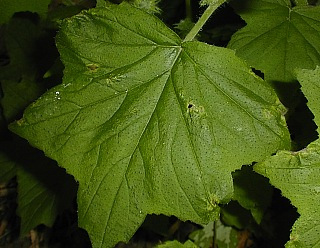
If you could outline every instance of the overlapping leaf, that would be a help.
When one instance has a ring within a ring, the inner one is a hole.
[[[239,202],[241,206],[251,211],[252,216],[253,216],[257,223],[260,223],[263,217],[265,211],[268,207],[270,205],[273,191],[272,190],[272,186],[269,184],[267,179],[256,173],[252,169],[252,167],[244,167],[240,170],[238,170],[233,173],[234,185],[234,195],[233,199]],[[263,192],[263,194],[260,193]]]
[[[9,123],[21,117],[23,111],[27,106],[41,95],[46,89],[47,84],[42,78],[43,74],[51,67],[57,55],[56,49],[54,46],[53,39],[49,37],[48,33],[41,29],[40,25],[33,23],[30,19],[16,18],[12,18],[6,26],[6,30],[4,34],[6,49],[11,62],[7,65],[0,67],[0,73],[1,87],[3,95],[1,102],[3,109],[3,114],[7,123]]]
[[[16,137],[11,137],[7,132],[7,123],[20,118],[24,109],[45,91],[45,85],[44,81],[39,79],[49,67],[55,57],[50,40],[47,33],[40,28],[41,27],[28,19],[16,18],[12,18],[6,26],[6,30],[4,34],[6,49],[10,59],[10,63],[0,68],[0,75],[2,95],[1,102],[1,126],[0,131],[1,135],[0,152],[0,181],[6,181],[16,176],[18,185],[17,212],[21,219],[21,223],[20,228],[21,234],[25,234],[33,228],[41,224],[52,226],[56,218],[63,210],[72,206],[76,192],[76,185],[73,179],[70,175],[66,175],[65,171],[57,166],[55,162],[45,157],[43,153],[31,148],[27,143]],[[42,54],[44,50],[47,54]]]
[[[319,66],[314,70],[298,70],[297,73],[297,77],[302,87],[302,90],[308,100],[308,106],[314,115],[314,120],[316,124],[318,127],[318,132],[319,134],[320,120],[320,109],[319,105],[320,93],[320,66]]]
[[[282,194],[289,199],[293,205],[297,207],[300,216],[293,226],[291,235],[286,247],[300,247],[311,248],[319,247],[320,243],[320,216],[319,218],[320,204],[320,140],[318,139],[312,143],[305,149],[298,152],[281,151],[263,163],[259,164],[254,167],[256,171],[269,178],[271,183],[282,191]],[[320,113],[319,102],[320,96],[319,92],[320,82],[320,68],[318,67],[314,70],[298,70],[298,79],[302,86],[302,90],[308,99],[308,105],[315,116],[315,121],[318,127],[320,124],[319,119]]]
[[[266,80],[271,80],[289,82],[295,80],[294,71],[297,68],[314,69],[316,65],[320,65],[320,6],[305,6],[303,5],[292,7],[290,0],[243,0],[241,1],[234,1],[234,5],[236,10],[247,23],[247,26],[236,33],[232,38],[229,44],[229,47],[236,50],[237,55],[246,60],[249,65],[264,72]]]
[[[1,182],[6,181],[17,175],[18,189],[18,195],[17,199],[18,205],[17,211],[21,219],[21,223],[20,230],[21,234],[25,234],[32,229],[41,224],[52,226],[57,216],[64,210],[72,206],[76,193],[76,185],[72,177],[66,174],[64,170],[56,165],[55,162],[47,158],[39,151],[30,147],[26,142],[15,139],[15,142],[1,142],[0,151],[0,178]]]
[[[314,248],[319,247],[320,239],[320,220],[319,216],[320,196],[320,147],[319,140],[309,145],[305,150],[298,152],[281,151],[263,163],[255,165],[255,170],[270,179],[271,184],[280,189],[284,196],[291,200],[291,203],[298,208],[299,215],[301,215],[294,225],[290,236],[290,240],[287,244],[287,247],[295,247]]]
[[[143,221],[147,213],[174,215],[183,220],[188,219],[198,223],[205,223],[218,217],[218,203],[225,203],[231,199],[233,192],[231,172],[245,164],[261,160],[278,149],[288,147],[288,134],[282,114],[283,108],[270,86],[254,75],[250,70],[231,50],[215,47],[199,42],[182,42],[178,36],[155,17],[126,4],[87,11],[66,21],[63,25],[58,37],[57,42],[65,67],[64,83],[50,90],[25,111],[24,118],[10,127],[13,131],[28,139],[31,144],[45,151],[48,156],[54,159],[79,181],[78,203],[79,211],[79,224],[88,231],[94,247],[112,247],[119,241],[128,240]]]

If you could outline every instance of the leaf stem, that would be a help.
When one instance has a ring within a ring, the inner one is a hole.
[[[217,239],[216,234],[217,236],[217,229],[216,231],[217,227],[217,221],[214,221],[213,230],[213,248],[217,248],[218,247],[217,244]]]
[[[225,2],[227,1],[225,0],[217,0],[215,1],[209,5],[197,22],[187,35],[184,40],[184,42],[193,40],[213,13],[219,6]]]
[[[185,0],[186,12],[186,18],[189,18],[191,21],[192,17],[191,2],[191,0]]]

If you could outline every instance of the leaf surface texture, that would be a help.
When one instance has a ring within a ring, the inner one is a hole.
[[[271,183],[282,191],[283,195],[288,198],[297,209],[300,216],[293,226],[289,241],[285,247],[300,247],[313,248],[320,247],[320,220],[319,216],[320,196],[320,140],[318,139],[299,152],[281,151],[263,163],[255,165],[254,169],[261,174],[269,178]],[[308,106],[315,116],[315,122],[319,128],[320,123],[319,119],[320,113],[319,103],[320,96],[319,92],[320,82],[320,68],[318,67],[314,70],[297,70],[297,78],[302,86],[302,90],[308,100]]]
[[[229,202],[233,193],[232,171],[254,161],[260,161],[277,150],[289,146],[289,137],[283,116],[283,108],[270,86],[254,75],[246,65],[231,50],[212,46],[198,42],[184,42],[157,18],[124,3],[117,6],[92,9],[65,21],[57,39],[57,44],[65,65],[64,82],[46,93],[26,110],[23,118],[11,126],[11,130],[24,137],[34,146],[41,149],[74,176],[79,183],[78,200],[79,224],[88,231],[94,247],[113,247],[116,243],[130,238],[149,213],[174,215],[183,220],[191,220],[198,223],[206,223],[217,218],[219,213],[218,204]]]
[[[237,12],[246,21],[247,26],[235,33],[228,46],[236,51],[237,55],[247,61],[250,66],[262,71],[265,75],[265,79],[270,80],[288,82],[295,80],[294,70],[297,68],[314,69],[316,65],[320,65],[320,6],[301,6],[292,7],[290,0],[244,0],[242,1],[235,1],[234,6]]]
[[[314,248],[319,247],[320,239],[320,220],[319,216],[320,194],[320,148],[319,139],[309,145],[306,149],[298,152],[281,151],[263,163],[255,165],[255,170],[270,179],[271,184],[280,189],[283,195],[289,199],[293,205],[297,207],[300,216],[293,226],[290,237],[290,241],[286,245],[286,247],[299,247]]]

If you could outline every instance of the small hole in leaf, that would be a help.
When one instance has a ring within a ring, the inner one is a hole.
[[[100,67],[98,65],[94,64],[88,64],[87,67],[90,71],[95,71]]]
[[[188,107],[189,109],[193,107],[193,104],[188,104]]]

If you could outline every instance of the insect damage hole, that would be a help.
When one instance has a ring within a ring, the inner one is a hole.
[[[86,65],[88,69],[92,72],[98,71],[96,70],[100,67],[96,64],[89,64],[87,65]]]
[[[192,108],[193,106],[193,104],[188,104],[188,109]]]

